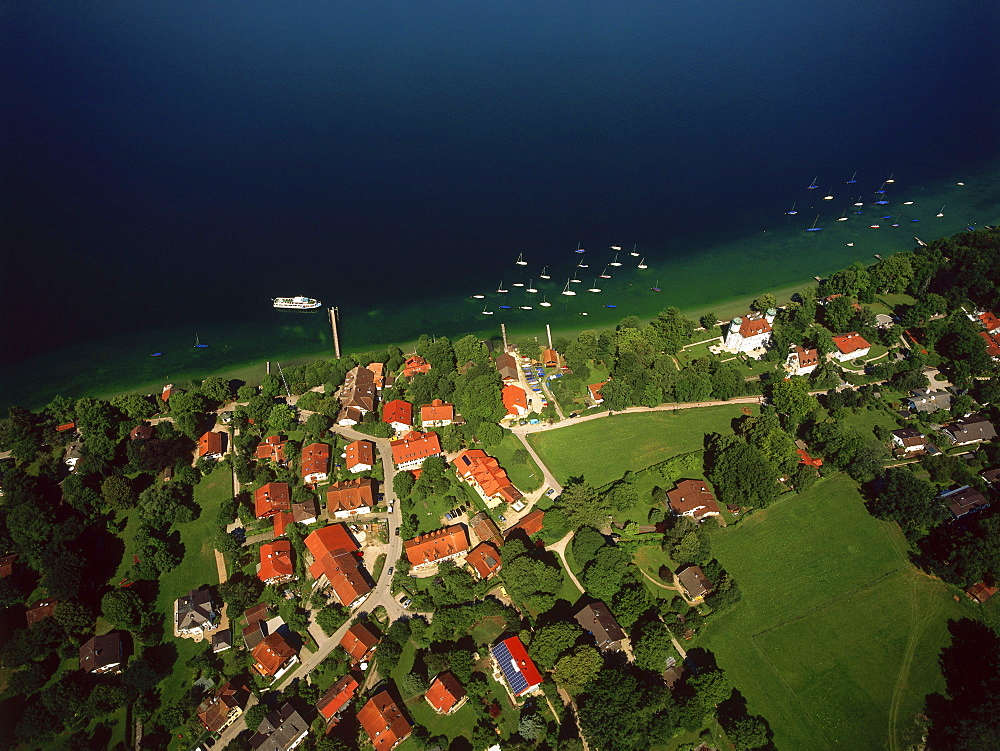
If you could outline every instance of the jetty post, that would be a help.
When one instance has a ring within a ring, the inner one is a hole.
[[[339,336],[339,311],[338,307],[332,307],[328,309],[328,313],[331,327],[335,355],[339,360],[341,357],[341,350]]]

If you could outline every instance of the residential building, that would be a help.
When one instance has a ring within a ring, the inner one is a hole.
[[[302,451],[301,462],[301,474],[304,484],[310,485],[325,482],[328,477],[330,452],[330,445],[317,442],[304,447]]]
[[[519,381],[519,371],[517,361],[515,357],[508,353],[502,353],[495,358],[495,365],[504,384],[512,384]]]
[[[407,739],[411,734],[412,726],[400,707],[387,690],[383,690],[372,697],[357,713],[357,719],[369,737],[376,751],[388,751]]]
[[[431,403],[421,406],[421,422],[423,428],[438,427],[442,427],[450,425],[454,422],[455,416],[454,405],[446,403],[439,399],[434,399]]]
[[[796,346],[789,354],[785,364],[791,376],[798,376],[810,374],[818,367],[819,361],[818,349],[805,349],[800,346]]]
[[[292,561],[292,549],[291,542],[287,540],[276,540],[262,545],[259,552],[260,564],[257,574],[258,578],[266,584],[276,584],[294,579],[294,567]]]
[[[273,538],[276,539],[285,535],[288,525],[293,522],[293,516],[291,510],[284,510],[274,514],[272,518],[273,528]]]
[[[767,309],[766,313],[752,312],[744,316],[736,316],[730,322],[723,340],[722,349],[731,352],[742,352],[749,353],[764,349],[771,343],[772,327],[777,311],[773,309]]]
[[[420,568],[457,557],[469,549],[469,542],[465,528],[460,525],[452,525],[405,541],[403,546],[412,568]]]
[[[290,510],[291,506],[291,497],[288,483],[270,482],[257,489],[254,493],[254,502],[255,514],[258,519],[267,518],[281,511]]]
[[[253,669],[263,677],[277,678],[298,661],[298,657],[295,650],[284,638],[280,633],[276,632],[267,636],[253,648],[251,653],[254,660]]]
[[[376,388],[380,393],[384,388],[392,387],[394,379],[390,376],[386,376],[385,371],[385,363],[379,362],[372,362],[365,367],[373,374],[373,378]]]
[[[982,511],[991,505],[980,491],[970,486],[962,486],[962,487],[941,493],[938,498],[946,502],[949,510],[955,519],[959,519],[971,513]]]
[[[467,700],[467,695],[464,689],[457,679],[449,670],[437,676],[432,682],[425,695],[425,699],[438,714],[449,715],[458,710]]]
[[[891,433],[893,446],[902,453],[909,453],[923,451],[927,444],[927,439],[918,430],[911,428],[897,429]]]
[[[903,399],[902,402],[907,404],[912,411],[920,413],[928,413],[943,410],[950,410],[952,397],[951,394],[945,391],[929,392],[925,389],[920,389],[911,391],[911,396]]]
[[[326,494],[328,512],[335,518],[342,519],[352,515],[370,513],[374,505],[377,491],[377,482],[371,478],[359,478],[354,480],[336,482],[330,485]]]
[[[290,703],[287,703],[267,714],[258,729],[250,738],[248,742],[251,751],[290,751],[298,746],[306,739],[310,728],[309,724],[295,708]]]
[[[124,660],[124,646],[121,633],[113,631],[108,633],[92,637],[80,647],[79,652],[80,667],[85,673],[106,674],[114,674],[121,673]]]
[[[541,359],[543,366],[547,368],[550,367],[559,367],[560,363],[560,358],[559,354],[556,350],[549,348],[542,351]]]
[[[988,355],[994,359],[1000,359],[1000,335],[991,334],[985,331],[983,332],[979,332],[985,343]]]
[[[401,374],[405,377],[411,377],[417,374],[429,372],[431,365],[423,357],[414,354],[407,357],[404,363],[404,368]]]
[[[502,562],[500,554],[494,545],[487,542],[481,542],[468,552],[466,559],[467,563],[472,567],[479,579],[486,580],[491,578],[502,568]]]
[[[154,436],[154,431],[153,427],[143,422],[142,424],[135,426],[129,433],[130,440],[148,440]]]
[[[942,431],[952,445],[959,446],[987,441],[991,441],[998,436],[993,425],[979,415],[973,415],[966,418],[962,418],[942,427]]]
[[[684,596],[689,600],[696,603],[703,602],[705,597],[713,591],[713,586],[699,566],[688,566],[678,573],[677,577],[683,591]]]
[[[346,468],[353,473],[371,471],[375,464],[375,443],[365,440],[356,440],[346,445],[344,456]]]
[[[341,410],[337,418],[337,423],[344,426],[356,425],[368,412],[374,411],[377,400],[377,387],[375,383],[375,374],[367,368],[362,366],[357,366],[346,373],[344,385],[338,391],[341,406]]]
[[[203,633],[218,628],[220,613],[216,608],[210,590],[193,590],[176,600],[174,609],[175,623],[175,629],[178,634],[188,634]]]
[[[54,615],[56,606],[59,604],[59,600],[53,599],[44,599],[35,602],[28,605],[25,614],[27,625],[29,628],[39,621]]]
[[[258,460],[270,460],[283,466],[286,462],[285,448],[288,440],[285,437],[278,435],[269,436],[263,441],[257,445],[255,455]]]
[[[351,626],[340,641],[340,645],[351,659],[352,664],[357,664],[367,659],[375,649],[380,640],[379,635],[364,623],[358,622]]]
[[[517,385],[513,384],[508,384],[503,386],[501,393],[501,398],[504,406],[507,410],[508,415],[518,417],[528,414],[528,403],[527,394],[524,389]]]
[[[610,650],[618,650],[622,642],[627,636],[607,607],[603,602],[599,601],[586,606],[576,613],[574,617],[583,629],[593,636],[598,647],[601,651]]]
[[[204,728],[208,731],[214,733],[219,733],[234,722],[242,713],[249,699],[250,691],[243,685],[237,684],[232,681],[228,681],[203,700],[197,710],[197,717]]]
[[[360,548],[342,523],[317,529],[305,538],[305,544],[314,560],[309,567],[310,575],[321,584],[324,577],[341,603],[347,607],[352,606],[366,597],[372,589],[361,561],[354,553]]]
[[[488,542],[497,547],[504,545],[504,539],[498,527],[488,515],[484,512],[479,512],[470,519],[470,527],[477,538],[482,542]]]
[[[413,427],[413,405],[408,402],[397,399],[384,404],[382,409],[383,421],[387,423],[393,428],[396,433],[402,433],[409,432]]]
[[[313,498],[297,503],[293,503],[291,511],[292,521],[306,525],[313,524],[318,520],[319,512],[318,502]]]
[[[210,431],[205,433],[199,438],[198,447],[198,458],[216,459],[221,458],[224,450],[224,443],[223,445],[224,433]]]
[[[709,516],[718,516],[722,513],[713,494],[709,489],[707,480],[679,480],[673,490],[667,492],[668,502],[668,510],[677,515],[688,516],[698,521]]]
[[[995,489],[1000,490],[1000,467],[995,467],[983,471],[980,475],[987,484]]]
[[[353,675],[349,674],[344,676],[333,685],[320,699],[316,705],[317,710],[329,726],[338,721],[343,710],[350,703],[359,687],[359,683]]]
[[[523,533],[527,538],[531,538],[542,531],[544,519],[544,511],[539,509],[535,509],[523,517],[516,523],[504,531],[504,538],[508,539],[513,535],[517,533]]]
[[[398,440],[390,442],[390,446],[394,463],[399,470],[411,470],[419,468],[426,458],[440,456],[442,452],[438,435],[434,432],[421,433],[417,431],[411,431]]]
[[[213,653],[221,653],[233,647],[233,638],[231,629],[226,628],[215,632],[212,636],[212,649]]]
[[[542,679],[541,675],[529,656],[521,640],[515,635],[494,645],[491,649],[491,657],[495,667],[495,672],[499,672],[502,676],[513,697],[520,697],[533,691],[541,685]]]
[[[64,462],[68,467],[70,472],[74,472],[79,462],[82,460],[83,456],[79,443],[72,443],[67,446],[66,452],[64,458]]]
[[[594,406],[601,405],[604,401],[604,397],[601,391],[602,387],[606,385],[608,381],[599,383],[588,385],[589,396],[591,401]]]
[[[523,497],[510,481],[506,473],[495,458],[488,455],[482,449],[468,449],[463,451],[451,461],[462,479],[469,483],[488,504],[492,502],[513,504]]]
[[[835,359],[843,362],[865,356],[870,352],[871,344],[868,342],[856,332],[850,332],[845,334],[832,336],[833,342],[838,350],[832,354]]]
[[[988,334],[1000,334],[1000,318],[993,311],[987,311],[977,310],[974,315],[969,315],[968,318],[974,322],[978,322]]]
[[[983,604],[993,596],[999,589],[995,586],[990,586],[983,582],[979,582],[965,590],[966,595],[978,604]]]
[[[11,576],[14,572],[14,567],[18,557],[18,554],[9,554],[0,557],[0,579]]]

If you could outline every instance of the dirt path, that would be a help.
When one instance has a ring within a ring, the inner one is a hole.
[[[675,586],[668,585],[661,582],[655,579],[645,572],[640,569],[640,570],[644,577],[648,579],[650,582],[659,587],[665,589],[679,592],[680,590]]]
[[[586,593],[585,589],[579,582],[569,566],[565,556],[565,551],[566,547],[572,538],[574,533],[570,531],[567,535],[557,542],[545,548],[545,549],[556,553],[560,559],[568,576],[581,593]]]

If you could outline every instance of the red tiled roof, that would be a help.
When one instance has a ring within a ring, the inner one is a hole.
[[[752,314],[743,317],[739,328],[739,332],[742,337],[748,338],[765,333],[772,332],[771,324],[761,315],[756,315]]]
[[[375,502],[376,482],[373,478],[360,478],[358,479],[333,483],[327,491],[327,498],[328,510],[330,514],[340,511],[354,511],[362,507],[373,507]]]
[[[268,437],[256,446],[256,459],[263,460],[271,459],[270,460],[283,462],[286,458],[285,453],[285,447],[288,440],[281,436],[276,435]]]
[[[69,430],[75,428],[75,422],[71,422],[63,424],[56,427],[56,432],[61,432]]]
[[[987,352],[992,357],[1000,357],[1000,335],[992,335],[987,331],[979,332],[979,335],[986,341]]]
[[[390,443],[393,459],[396,465],[400,465],[438,455],[442,452],[438,435],[432,431],[421,433],[417,431],[411,431],[400,439]]]
[[[428,372],[432,367],[424,358],[417,355],[412,355],[406,359],[402,373],[403,376],[410,377],[416,374]]]
[[[387,423],[396,423],[413,426],[413,405],[408,402],[397,399],[389,402],[383,405],[383,421]]]
[[[503,387],[501,395],[503,403],[509,415],[518,415],[523,414],[527,411],[528,405],[527,395],[523,388],[513,384],[508,384]],[[522,410],[517,410],[518,406]]]
[[[332,686],[328,692],[322,696],[316,706],[320,713],[328,722],[350,702],[359,686],[358,682],[351,674],[344,676]]]
[[[305,538],[305,543],[315,561],[309,567],[312,578],[318,579],[325,574],[341,603],[348,606],[360,597],[370,592],[371,588],[363,574],[361,563],[353,553],[359,547],[341,523],[316,530]]]
[[[557,351],[550,348],[548,348],[542,351],[542,362],[546,367],[551,366],[558,365],[559,361],[559,355]]]
[[[512,636],[502,642],[506,647],[517,670],[526,682],[525,686],[517,695],[523,694],[542,683],[542,677],[538,670],[529,656],[521,640],[516,636]],[[510,668],[501,662],[501,668],[506,676]]]
[[[601,383],[589,385],[587,387],[590,393],[591,397],[595,402],[599,402],[603,401],[603,396],[601,392],[601,388],[609,382],[607,381]]]
[[[421,406],[421,419],[422,423],[442,421],[454,421],[454,405],[446,403],[439,399],[435,399],[429,404]]]
[[[694,518],[699,519],[707,513],[720,513],[719,507],[714,496],[709,489],[705,481],[697,480],[681,480],[676,483],[676,487],[667,493],[669,508],[679,515],[694,511]]]
[[[350,657],[353,663],[357,663],[363,660],[368,653],[377,645],[380,640],[378,635],[363,623],[355,623],[348,630],[340,641],[340,645]]]
[[[258,574],[258,578],[265,583],[274,580],[289,578],[295,574],[291,556],[292,550],[291,542],[284,539],[262,544],[259,552],[261,565]]]
[[[804,349],[800,346],[795,347],[795,353],[798,359],[799,366],[797,367],[802,368],[818,365],[819,361],[818,349]]]
[[[366,440],[356,440],[345,447],[345,462],[347,469],[351,470],[354,466],[363,465],[373,467],[375,463],[374,454],[374,443]]]
[[[982,604],[996,594],[999,589],[995,586],[988,586],[984,582],[980,582],[966,589],[966,595],[978,603]]]
[[[501,569],[502,563],[500,554],[494,546],[486,542],[481,542],[467,554],[466,559],[470,565],[474,568],[480,579],[488,579]]]
[[[415,566],[434,562],[468,550],[469,542],[465,529],[459,525],[452,525],[417,537],[404,542],[404,548],[411,565]]]
[[[990,332],[1000,328],[1000,319],[991,311],[986,311],[978,315],[978,317],[985,329]]]
[[[850,354],[860,350],[868,349],[872,345],[868,342],[856,332],[850,332],[846,334],[833,336],[833,341],[842,354]]]
[[[277,538],[284,535],[289,524],[293,523],[294,519],[293,512],[286,510],[276,512],[272,517],[273,527],[273,537]]]
[[[409,722],[391,696],[388,691],[383,690],[371,698],[357,713],[357,719],[365,730],[372,742],[376,751],[388,751],[410,736],[412,728]]]
[[[823,460],[818,458],[811,457],[804,449],[796,448],[797,453],[799,457],[799,463],[815,467],[821,467],[823,464]]]
[[[145,424],[141,424],[134,427],[129,434],[131,440],[145,440],[153,437],[154,433],[154,430],[152,426]],[[56,430],[65,429],[69,429],[64,426],[59,426]],[[68,424],[70,428],[74,426],[73,422]]]
[[[199,449],[198,453],[199,457],[205,456],[209,454],[221,454],[223,449],[223,433],[209,431],[203,434],[199,439]]]
[[[509,537],[513,533],[519,530],[523,530],[528,537],[532,537],[543,529],[544,511],[536,509],[524,516],[520,521],[505,531],[505,537]]]
[[[289,645],[279,633],[275,632],[269,635],[252,650],[252,655],[255,662],[254,670],[263,676],[273,676],[291,659],[296,655],[295,649]]]
[[[301,476],[305,478],[313,474],[327,474],[329,466],[330,446],[324,443],[313,443],[303,448],[302,453],[302,465]]]
[[[265,518],[283,510],[290,510],[291,506],[289,487],[287,483],[272,482],[264,485],[256,490],[254,494],[255,504],[255,515],[259,518]]]
[[[446,671],[435,678],[426,693],[425,698],[436,711],[441,714],[447,714],[466,696],[466,692],[453,674]]]
[[[462,452],[451,461],[459,474],[464,479],[474,481],[488,498],[499,496],[509,503],[514,503],[523,497],[510,481],[506,473],[495,458],[488,455],[482,449],[470,449]]]

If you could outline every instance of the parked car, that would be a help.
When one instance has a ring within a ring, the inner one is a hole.
[[[548,495],[550,496],[554,494],[555,490],[554,488],[550,488],[546,491],[546,495]]]
[[[395,530],[395,536],[399,537],[400,535],[400,529],[397,527]]]
[[[394,571],[394,567],[390,566],[388,570],[388,574],[391,575],[392,575]]]
[[[498,517],[499,521],[504,522],[506,522],[506,518],[502,515],[499,515]]]

